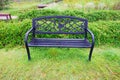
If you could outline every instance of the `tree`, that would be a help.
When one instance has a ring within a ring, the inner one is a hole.
[[[4,9],[9,3],[9,0],[0,0],[0,10]]]

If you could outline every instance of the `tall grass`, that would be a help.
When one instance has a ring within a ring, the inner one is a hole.
[[[59,5],[53,5],[49,7],[48,5],[48,8],[52,9],[50,8],[55,9],[57,8],[57,10],[61,10],[72,9],[77,9],[83,11],[87,11],[102,10],[113,10],[114,5],[118,3],[117,2],[120,0],[63,0],[63,2],[58,4]]]
[[[10,49],[5,48],[0,50],[0,79],[3,80],[45,80],[119,80],[120,78],[120,49],[106,46],[102,47],[102,46],[94,49],[92,60],[91,62],[88,62],[88,57],[89,49],[77,49],[69,48],[71,49],[65,48],[31,48],[30,47],[32,60],[30,61],[27,60],[27,55],[25,49],[25,48],[18,47]]]

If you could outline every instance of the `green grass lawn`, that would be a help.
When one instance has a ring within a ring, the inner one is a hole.
[[[27,55],[25,48],[17,46],[18,47],[12,48],[6,48],[0,49],[0,80],[119,80],[120,78],[120,48],[116,47],[103,46],[95,47],[93,54],[92,60],[90,63],[88,60],[89,49],[63,48],[30,48],[32,60],[28,62]],[[7,12],[12,14],[13,15],[17,15],[22,14],[22,10],[24,12],[31,10],[31,8],[34,9],[38,9],[37,6],[40,3],[35,3],[37,2],[33,3],[23,3],[19,4],[15,3],[11,4],[11,5],[10,9],[1,11],[0,12]],[[62,5],[61,3],[60,5],[61,7],[58,6],[59,9],[61,9]],[[110,0],[106,0],[108,1]]]
[[[37,7],[40,3],[41,2],[37,2],[33,1],[34,2],[20,2],[16,3],[14,2],[10,4],[8,9],[1,10],[0,12],[3,13],[9,13],[13,15],[18,15],[22,13],[20,12],[29,11],[31,9],[37,9]]]
[[[27,60],[27,54],[25,48],[21,47],[11,48],[6,48],[0,49],[0,80],[119,80],[120,78],[120,48],[104,46],[100,46],[102,47],[96,47],[94,50],[92,60],[90,63],[87,59],[88,59],[88,57],[89,49],[81,49],[69,48],[71,49],[65,48],[31,48],[30,47],[32,60],[30,61]]]

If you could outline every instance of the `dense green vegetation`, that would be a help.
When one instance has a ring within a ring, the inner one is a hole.
[[[26,11],[22,13],[19,17],[19,19],[15,21],[13,21],[15,20],[9,21],[8,20],[7,25],[5,21],[0,22],[1,26],[0,27],[0,44],[1,44],[0,46],[1,48],[7,46],[7,45],[11,46],[22,45],[24,44],[24,36],[27,30],[30,29],[30,28],[32,24],[32,18],[34,18],[42,16],[59,15],[75,16],[84,18],[88,19],[89,23],[88,27],[92,30],[95,35],[96,46],[97,45],[104,45],[109,44],[109,45],[111,44],[115,46],[119,46],[120,44],[119,42],[120,36],[119,37],[120,31],[120,26],[119,28],[120,22],[120,11],[100,11],[89,13],[84,13],[77,10],[70,10],[62,11],[48,10],[44,9],[42,10],[31,10],[26,12]],[[51,37],[49,36],[47,35],[47,37]]]
[[[78,10],[70,10],[60,11],[54,10],[45,9],[41,10],[33,10],[25,12],[22,13],[24,14],[19,15],[19,19],[22,20],[27,19],[25,18],[30,19],[42,16],[58,15],[75,16],[88,19],[88,21],[93,22],[93,21],[104,20],[120,20],[120,11],[112,11],[114,10],[110,11],[112,10],[108,11],[97,11],[88,13],[82,12]]]
[[[6,44],[7,46],[7,44],[11,46],[19,45],[23,45],[23,42],[26,31],[31,27],[31,20],[25,20],[21,22],[12,21],[8,22],[7,21],[7,25],[5,21],[0,22],[0,26],[1,24],[0,29],[0,38],[1,36],[0,41],[0,47],[5,47]]]
[[[5,9],[5,8],[10,2],[10,0],[0,0],[0,10]]]
[[[30,19],[25,19],[27,20],[24,20],[20,22],[13,21],[7,22],[7,25],[5,21],[0,22],[1,26],[0,27],[0,46],[1,48],[6,46],[8,45],[12,47],[13,46],[19,45],[23,45],[24,43],[24,38],[26,31],[30,29],[32,26],[31,27],[32,23]],[[95,36],[96,45],[98,45],[111,44],[115,46],[119,46],[120,44],[119,42],[120,38],[119,33],[120,35],[120,21],[99,21],[95,22],[89,22],[88,27],[89,25],[89,27],[93,32]],[[51,37],[47,35],[46,37]]]

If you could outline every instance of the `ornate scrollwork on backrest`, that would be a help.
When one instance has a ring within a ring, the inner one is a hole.
[[[79,18],[71,17],[59,16],[55,16],[57,17],[46,17],[38,18],[33,20],[34,23],[33,26],[35,29],[37,31],[41,33],[44,32],[44,33],[46,32],[49,33],[47,32],[52,33],[74,33],[72,34],[76,33],[80,33],[83,32],[84,34],[86,27],[87,29],[87,21],[83,19]]]

